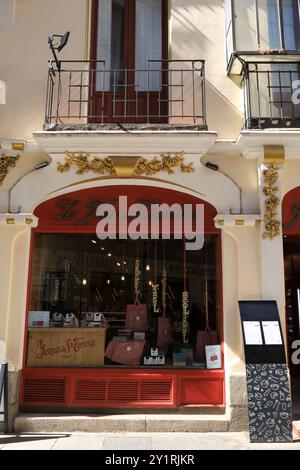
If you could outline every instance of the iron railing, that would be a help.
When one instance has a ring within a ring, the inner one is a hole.
[[[205,95],[205,62],[201,60],[191,60],[187,61],[174,60],[170,61],[149,61],[147,69],[115,69],[106,67],[105,61],[64,61],[57,63],[53,61],[49,62],[45,118],[45,129],[54,125],[76,125],[116,123],[125,124],[154,124],[195,125],[207,128],[206,120]]]
[[[272,62],[262,62],[244,63],[243,66],[245,105],[245,128],[250,129],[279,128],[300,128],[300,62]]]

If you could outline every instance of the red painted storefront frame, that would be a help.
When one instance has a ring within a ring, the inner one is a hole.
[[[29,262],[23,361],[23,371],[20,392],[20,405],[23,410],[42,409],[46,408],[51,411],[60,410],[114,408],[173,408],[189,406],[220,407],[225,406],[225,374],[224,351],[223,309],[222,256],[221,231],[215,228],[213,220],[216,214],[215,209],[209,204],[196,197],[176,191],[159,188],[155,188],[155,202],[160,195],[164,202],[171,204],[170,195],[172,200],[177,195],[176,203],[204,203],[206,208],[205,215],[205,234],[213,234],[218,236],[220,296],[220,329],[222,356],[222,369],[218,370],[180,369],[158,369],[142,367],[136,368],[113,367],[93,368],[56,368],[50,367],[34,368],[26,366],[27,343],[32,261],[33,240],[36,233],[58,233],[95,234],[95,224],[77,227],[70,223],[58,224],[49,223],[54,202],[59,199],[73,197],[80,193],[82,197],[84,193],[91,199],[95,193],[98,198],[102,190],[105,195],[105,202],[109,201],[109,195],[111,191],[117,197],[116,193],[131,195],[136,202],[136,192],[143,200],[148,197],[153,197],[153,188],[145,186],[111,186],[102,188],[94,188],[65,194],[45,202],[36,209],[35,213],[39,218],[39,226],[32,230]],[[137,381],[139,390],[143,382],[151,381],[158,382],[166,379],[171,381],[172,385],[170,400],[140,401],[125,402],[116,400],[112,401],[104,400],[100,402],[93,400],[79,402],[75,400],[75,385],[78,380],[104,381],[108,384],[114,381],[127,383],[133,381]],[[63,403],[58,404],[50,401],[24,401],[25,383],[27,379],[57,379],[65,381],[64,398]]]

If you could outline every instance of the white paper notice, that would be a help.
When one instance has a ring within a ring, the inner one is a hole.
[[[281,333],[278,321],[264,321],[262,323],[264,336],[266,345],[282,345],[282,340]]]
[[[256,321],[247,321],[243,323],[245,337],[245,341],[246,345],[262,345],[263,343],[260,325],[260,322]]]

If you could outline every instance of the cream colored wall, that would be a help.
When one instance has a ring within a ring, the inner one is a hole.
[[[208,162],[209,162],[219,165],[219,172],[229,176],[232,180],[242,191],[242,204],[244,213],[254,214],[259,212],[258,180],[258,175],[257,162],[254,160],[247,160],[238,155],[216,155],[212,153],[203,157],[201,161],[204,166]]]
[[[300,186],[300,160],[287,160],[284,165],[282,171],[282,197],[283,197],[291,190],[299,186]],[[300,156],[300,151],[299,153],[299,158]]]
[[[234,227],[226,227],[222,232],[223,296],[224,306],[223,310],[224,320],[224,335],[226,359],[229,373],[244,372],[243,356],[244,358],[242,339],[241,325],[238,304],[238,300],[256,300],[261,298],[260,258],[260,231],[258,227]]]
[[[84,59],[85,35],[85,0],[17,0],[16,4],[14,25],[10,28],[0,28],[0,72],[1,78],[6,84],[6,105],[0,106],[0,137],[19,137],[32,139],[32,132],[42,129],[45,107],[47,71],[47,62],[52,56],[47,43],[48,36],[54,34],[62,34],[68,30],[71,32],[69,43],[60,54],[60,59]]]
[[[191,0],[187,1],[177,0],[172,0],[172,15],[171,19],[172,41],[172,58],[184,60],[191,59],[206,59],[207,116],[209,129],[217,131],[220,138],[235,138],[243,126],[243,96],[240,86],[226,76],[225,18],[223,0]]]
[[[31,233],[28,228],[23,229],[14,239],[13,252],[13,259],[10,279],[9,301],[7,314],[8,318],[6,336],[6,347],[7,359],[11,369],[20,370],[22,367],[25,321],[26,310],[27,292],[28,267],[30,244],[30,237]]]
[[[42,129],[46,95],[47,60],[52,57],[47,42],[48,35],[55,33],[61,34],[68,30],[72,31],[69,42],[59,56],[62,59],[84,60],[86,0],[16,0],[15,21],[11,28],[0,28],[0,49],[1,79],[7,84],[7,104],[0,107],[0,137],[19,137],[31,139],[33,132]],[[243,101],[241,88],[226,76],[225,35],[225,22],[223,0],[192,0],[188,2],[180,0],[171,0],[170,28],[172,59],[206,59],[208,125],[210,129],[218,131],[220,137],[235,138],[243,125]]]
[[[21,368],[23,353],[23,343],[25,322],[26,302],[29,249],[30,231],[27,227],[17,226],[0,226],[0,248],[1,270],[0,297],[0,362],[9,361],[9,370],[18,370]]]

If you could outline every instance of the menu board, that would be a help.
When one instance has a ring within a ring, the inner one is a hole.
[[[277,303],[273,301],[241,301],[239,303],[244,343],[248,402],[249,430],[251,442],[261,443],[292,442],[291,396],[289,383],[284,344]]]

